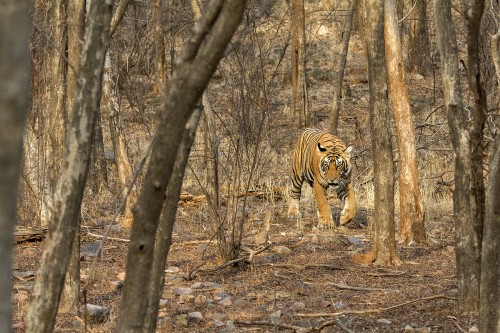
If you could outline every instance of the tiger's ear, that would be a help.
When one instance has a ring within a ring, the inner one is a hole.
[[[344,151],[345,154],[350,158],[352,150],[353,150],[353,146],[351,145],[349,145]]]
[[[320,152],[326,152],[324,151],[328,150],[319,143],[318,144],[318,148]]]

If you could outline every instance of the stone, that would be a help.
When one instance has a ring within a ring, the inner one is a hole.
[[[193,290],[191,288],[187,288],[179,287],[180,288],[175,288],[173,291],[174,295],[178,296],[182,295],[186,295],[193,294]]]
[[[392,321],[391,321],[387,319],[381,318],[383,319],[378,319],[377,322],[383,324],[388,325],[392,324]]]
[[[273,247],[273,249],[272,249],[275,253],[282,254],[287,254],[291,253],[291,249],[285,246],[278,245],[278,246]]]
[[[175,326],[178,327],[187,327],[188,325],[188,315],[186,314],[180,314],[175,317]]]
[[[188,325],[198,325],[204,319],[202,313],[200,312],[190,312],[189,314],[188,312],[187,319]]]
[[[80,307],[78,311],[78,316],[83,319],[85,316],[88,321],[94,324],[98,324],[108,322],[110,315],[110,308],[100,306],[88,303],[84,306]]]

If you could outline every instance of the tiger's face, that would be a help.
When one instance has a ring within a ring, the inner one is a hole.
[[[320,159],[320,166],[321,174],[328,183],[328,185],[336,187],[341,185],[345,185],[347,180],[349,180],[351,173],[350,157],[352,150],[352,145],[345,148],[343,146],[335,145],[328,145],[328,142],[324,145],[319,141],[317,148]]]

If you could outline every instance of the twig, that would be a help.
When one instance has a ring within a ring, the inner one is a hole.
[[[383,291],[398,292],[398,290],[390,289],[379,288],[375,288],[356,286],[351,286],[342,284],[332,283],[334,282],[329,282],[326,284],[331,285],[339,289],[343,289],[361,291]]]
[[[307,332],[307,328],[302,327],[289,324],[281,323],[274,323],[270,321],[264,321],[260,320],[256,321],[251,321],[237,320],[236,319],[235,324],[239,325],[254,326],[270,326],[276,328],[276,329],[283,328],[295,330],[301,330],[301,332]],[[303,330],[306,329],[306,331]]]
[[[199,265],[193,270],[188,273],[188,280],[193,279],[197,273],[205,273],[214,272],[239,263],[241,262],[245,262],[251,265],[253,265],[252,261],[254,256],[264,251],[269,248],[272,243],[269,242],[267,245],[260,248],[256,250],[252,250],[242,246],[242,250],[250,252],[249,258],[241,257],[227,262],[221,265],[212,268],[202,269],[200,268],[205,264],[203,263]]]
[[[319,264],[314,264],[298,265],[294,264],[276,263],[264,263],[261,265],[283,268],[288,268],[301,270],[302,269],[311,269],[320,268],[332,270],[348,270],[348,268],[336,266],[335,265]]]
[[[389,311],[393,309],[411,304],[430,300],[443,298],[453,300],[457,300],[455,298],[440,294],[441,295],[436,295],[428,297],[421,298],[405,302],[395,305],[389,307],[372,309],[360,310],[347,310],[338,312],[326,313],[298,313],[297,316],[302,317],[312,318],[321,317],[337,317],[345,315],[360,314],[370,314],[384,312]]]
[[[394,276],[400,276],[406,274],[406,272],[404,271],[390,271],[386,272],[370,273],[368,273],[365,275],[377,277]]]
[[[466,331],[459,326],[457,318],[452,316],[447,316],[448,319],[449,317],[461,332],[466,333]]]
[[[90,236],[96,237],[101,239],[106,238],[106,239],[118,241],[123,242],[130,242],[130,240],[128,239],[118,238],[112,237],[96,234],[89,232],[86,233]]]

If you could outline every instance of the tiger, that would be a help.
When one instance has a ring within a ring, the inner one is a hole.
[[[303,182],[307,181],[314,191],[319,219],[318,227],[333,227],[334,222],[326,194],[327,189],[330,185],[336,192],[338,198],[345,203],[340,218],[340,225],[345,225],[353,219],[356,213],[356,201],[351,179],[351,169],[350,158],[353,148],[350,144],[347,148],[340,139],[332,134],[318,129],[307,128],[302,133],[297,141],[292,158],[292,181],[291,198],[288,211],[288,218],[297,219],[302,217],[299,208],[299,204]]]

